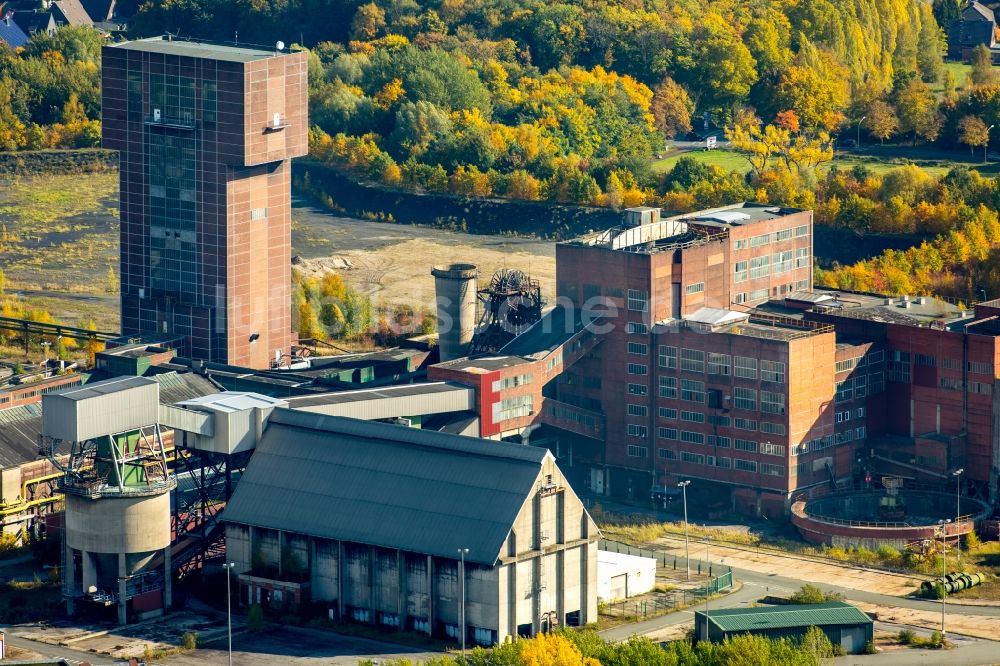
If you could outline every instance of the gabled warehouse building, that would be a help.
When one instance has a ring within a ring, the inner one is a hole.
[[[225,512],[227,557],[239,575],[241,601],[285,611],[308,605],[334,619],[360,622],[458,639],[463,631],[468,642],[489,645],[517,635],[531,635],[558,625],[582,625],[597,619],[596,571],[599,531],[567,483],[549,450],[278,408],[274,410],[255,452]]]

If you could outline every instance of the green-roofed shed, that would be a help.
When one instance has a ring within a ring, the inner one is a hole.
[[[729,608],[695,613],[695,630],[699,640],[705,640],[707,618],[707,638],[716,643],[733,636],[750,633],[771,638],[801,638],[810,626],[816,626],[823,630],[833,644],[840,644],[846,653],[857,653],[862,651],[867,643],[873,641],[873,621],[869,616],[856,607],[843,602],[831,602],[820,604],[769,606],[746,608]]]

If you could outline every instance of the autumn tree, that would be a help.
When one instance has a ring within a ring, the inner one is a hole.
[[[304,298],[299,302],[298,313],[298,332],[300,339],[313,339],[320,338],[322,334],[322,329],[315,309],[308,298]]]
[[[386,24],[386,16],[384,11],[377,5],[373,1],[358,7],[351,22],[350,30],[351,38],[355,40],[368,41],[375,39],[381,30],[385,28]]]
[[[883,145],[885,140],[893,136],[899,127],[899,120],[892,106],[881,100],[875,100],[868,109],[867,115],[863,124]]]
[[[726,131],[726,136],[734,150],[738,151],[746,158],[755,174],[759,176],[767,167],[769,162],[780,155],[787,147],[790,141],[789,131],[772,125],[763,126],[761,120],[753,114],[743,113]]]
[[[942,123],[935,96],[926,83],[916,78],[912,78],[896,95],[895,105],[901,132],[911,132],[914,146],[918,136],[930,141],[936,139],[940,131]]]
[[[654,90],[650,109],[657,127],[667,138],[672,138],[685,135],[692,130],[691,117],[695,107],[693,102],[685,89],[668,76]]]
[[[970,147],[970,152],[974,152],[975,147],[984,147],[984,161],[985,159],[985,149],[989,140],[989,130],[983,120],[976,116],[966,115],[959,121],[958,132],[960,142]]]

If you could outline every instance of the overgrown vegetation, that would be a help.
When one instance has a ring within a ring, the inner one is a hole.
[[[491,649],[475,648],[466,655],[449,655],[418,662],[422,666],[711,666],[730,664],[741,664],[747,666],[800,666],[817,665],[834,655],[834,648],[824,633],[816,627],[809,627],[802,641],[787,639],[769,639],[752,635],[737,636],[722,643],[699,642],[693,646],[689,640],[674,641],[661,645],[648,638],[635,636],[623,642],[606,642],[593,631],[561,631],[503,644]],[[385,666],[415,666],[410,659],[379,659],[378,664]],[[375,666],[373,660],[360,661],[361,666]]]
[[[793,604],[818,604],[844,600],[844,595],[834,592],[825,592],[816,586],[811,584],[805,584],[797,591],[788,597],[789,601]]]

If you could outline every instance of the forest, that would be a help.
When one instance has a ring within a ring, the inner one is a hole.
[[[868,142],[895,141],[954,151],[989,151],[992,125],[1000,124],[1000,80],[985,48],[974,53],[969,79],[959,83],[943,64],[944,26],[959,14],[959,0],[796,0],[675,0],[544,2],[537,0],[380,0],[364,3],[335,0],[146,0],[130,22],[130,37],[163,34],[271,45],[278,38],[309,50],[311,157],[386,186],[478,197],[503,197],[618,208],[646,204],[677,212],[748,199],[815,209],[817,223],[863,232],[924,234],[927,248],[972,231],[967,225],[1000,206],[996,182],[961,167],[939,177],[912,166],[877,174],[862,167],[846,170],[830,167],[836,140],[861,134]],[[0,149],[87,146],[99,142],[99,34],[83,28],[63,28],[53,37],[38,35],[20,52],[0,48]],[[935,290],[961,298],[982,276],[959,254],[945,252],[940,259],[917,264],[892,254],[854,266],[816,273],[825,284]],[[666,174],[649,167],[668,141],[705,127],[722,128],[733,149],[746,157],[747,169],[730,171],[683,158]],[[881,274],[890,268],[907,276],[908,283]]]

